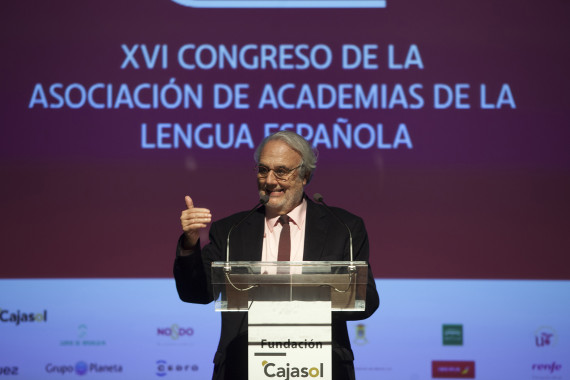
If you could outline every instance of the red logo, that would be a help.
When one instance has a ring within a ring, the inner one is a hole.
[[[475,379],[475,361],[432,361],[432,378],[464,378]]]

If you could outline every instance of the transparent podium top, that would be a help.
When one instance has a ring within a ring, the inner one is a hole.
[[[258,301],[331,301],[331,311],[364,311],[365,303],[368,267],[366,262],[329,261],[275,262],[229,261],[231,262],[213,262],[212,267],[212,282],[214,293],[216,297],[215,305],[216,311],[247,311],[253,301]]]

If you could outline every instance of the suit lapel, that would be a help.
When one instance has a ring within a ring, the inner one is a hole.
[[[329,220],[321,207],[318,207],[315,203],[308,199],[307,200],[307,212],[305,224],[306,224],[305,231],[305,240],[303,258],[304,261],[318,261],[324,254],[323,250],[325,246],[326,238],[329,222]]]
[[[233,261],[262,261],[262,256],[263,240],[265,217],[265,208],[261,207],[238,227],[232,234],[232,236],[242,236],[241,245],[230,253],[230,259]],[[325,246],[330,218],[327,217],[326,211],[307,198],[307,213],[305,223],[305,237],[303,259],[305,261],[319,261],[324,254],[323,250]]]
[[[256,212],[251,215],[248,219],[244,221],[242,225],[237,228],[242,230],[238,233],[243,237],[242,244],[236,252],[234,258],[231,260],[248,261],[261,261],[262,257],[263,237],[264,231],[265,211],[265,207],[260,207]]]

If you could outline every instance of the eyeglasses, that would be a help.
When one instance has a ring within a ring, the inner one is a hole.
[[[269,176],[270,171],[273,171],[275,178],[282,181],[286,180],[290,177],[291,173],[302,166],[302,163],[298,166],[290,169],[285,167],[279,167],[274,169],[270,169],[269,167],[262,165],[257,165],[255,168],[258,178],[265,178]]]

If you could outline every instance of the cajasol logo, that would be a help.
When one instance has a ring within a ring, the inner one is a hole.
[[[20,323],[39,322],[47,322],[47,310],[43,310],[43,312],[23,312],[19,310],[13,311],[8,310],[0,308],[0,322],[14,323],[17,327]]]
[[[315,366],[310,368],[308,367],[295,367],[290,365],[290,363],[286,363],[286,367],[278,366],[274,363],[265,360],[260,364],[262,364],[264,373],[266,377],[273,378],[281,378],[285,380],[289,380],[291,378],[305,378],[310,377],[315,378],[324,376],[323,371],[324,363],[320,363],[318,367]]]

